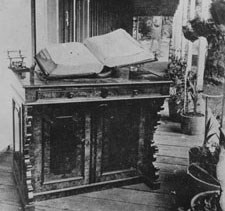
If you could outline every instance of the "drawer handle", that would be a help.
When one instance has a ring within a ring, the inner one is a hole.
[[[133,90],[132,92],[132,96],[137,96],[138,94],[138,90]]]
[[[74,93],[72,92],[68,92],[67,95],[68,98],[73,98],[74,97]]]
[[[100,96],[103,98],[109,97],[108,96],[108,90],[104,88],[100,90],[102,91],[101,92]]]

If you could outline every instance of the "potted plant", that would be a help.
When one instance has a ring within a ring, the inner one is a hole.
[[[188,171],[187,171],[192,180],[196,186],[197,190],[197,192],[211,190],[218,190],[220,189],[220,185],[216,177],[216,166],[218,162],[219,158],[220,147],[219,142],[219,134],[220,136],[219,128],[220,126],[216,119],[210,111],[209,113],[209,117],[206,125],[205,134],[205,138],[202,146],[192,147],[189,151],[189,162]]]
[[[225,176],[224,178],[225,172],[225,150],[224,146],[221,146],[220,150],[219,159],[217,166],[217,175],[220,185],[220,189],[218,190],[214,190],[206,191],[199,193],[193,197],[193,199],[191,201],[191,211],[224,211],[225,209],[225,197],[224,193],[225,189]],[[223,143],[224,141],[224,134],[223,136]]]
[[[220,135],[219,129],[220,125],[219,123],[212,113],[210,109],[208,109],[208,114],[207,123],[205,127],[205,132],[203,144],[202,146],[192,147],[189,151],[189,163],[196,163],[207,162],[207,161],[211,155],[215,156],[216,162],[218,161],[218,154],[215,153],[218,151],[219,145],[219,133]]]
[[[172,55],[170,58],[170,61],[168,65],[167,72],[169,78],[172,82],[170,89],[170,98],[168,102],[169,108],[169,116],[171,120],[180,122],[180,113],[182,109],[183,102],[184,96],[184,75],[186,68],[186,61],[180,58],[176,58],[176,57]]]
[[[191,135],[204,134],[205,120],[204,113],[197,107],[200,105],[198,101],[199,101],[200,96],[201,92],[202,91],[197,89],[197,72],[193,70],[187,70],[187,72],[185,76],[184,101],[184,105],[183,109],[181,113],[181,128],[183,133]]]
[[[200,193],[195,196],[191,201],[191,211],[222,211],[219,204],[220,194],[220,192],[218,191],[207,191]]]

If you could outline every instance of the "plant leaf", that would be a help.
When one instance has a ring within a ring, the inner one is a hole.
[[[217,134],[215,133],[214,133],[210,134],[210,135],[206,137],[206,143],[209,139],[210,140],[211,137]]]

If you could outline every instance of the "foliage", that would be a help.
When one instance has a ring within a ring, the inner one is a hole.
[[[210,11],[213,19],[217,25],[225,25],[225,4],[224,0],[213,0],[213,1],[211,5]]]
[[[186,63],[183,59],[179,59],[174,56],[170,56],[170,61],[168,65],[167,72],[169,79],[173,82],[170,88],[170,100],[176,103],[178,109],[177,112],[180,113],[183,107],[184,97],[184,77],[186,69]]]
[[[151,27],[147,24],[147,22],[149,19],[149,17],[147,16],[140,16],[139,19],[139,32],[145,37],[150,37],[151,29],[152,31]]]
[[[210,111],[211,116],[208,118],[207,123],[205,129],[205,139],[203,145],[204,146],[208,149],[211,154],[213,154],[218,150],[220,146],[219,145],[219,139],[220,141],[219,133],[220,135],[219,128],[220,126],[217,120],[211,112]]]
[[[194,156],[197,156],[197,160],[193,160],[192,162],[195,162],[197,166],[201,166],[200,167],[208,172],[208,174],[216,178],[216,164],[218,163],[220,150],[219,139],[219,125],[218,123],[213,120],[215,120],[213,116],[211,116],[208,120],[206,125],[205,132],[205,138],[204,142],[202,146],[197,148],[199,150],[193,150],[192,152]],[[192,148],[195,149],[195,148],[196,147]]]
[[[215,178],[216,178],[216,165],[218,162],[219,156],[219,152],[218,147],[214,153],[212,153],[210,152],[208,147],[204,146],[202,146],[198,148],[198,152],[194,155],[197,156],[198,156],[198,160],[195,163],[196,166],[198,166],[206,171],[211,176]],[[204,180],[204,178],[202,178],[200,179]]]
[[[198,199],[194,205],[193,210],[194,211],[222,211],[219,204],[219,198],[220,198],[218,193],[213,193],[209,194],[203,197]]]
[[[203,92],[200,90],[198,90],[197,85],[197,75],[196,71],[192,70],[191,70],[187,72],[186,81],[186,90],[185,88],[186,94],[186,104],[184,106],[184,113],[191,113],[190,110],[190,104],[194,105],[193,106],[193,115],[197,115],[200,113],[197,110],[199,96],[200,92]]]
[[[208,45],[208,53],[206,61],[205,72],[205,77],[209,79],[215,79],[212,81],[219,81],[220,76],[224,76],[225,60],[225,44],[224,31],[221,27],[221,26],[216,23],[218,22],[213,19],[206,20],[202,20],[198,17],[194,18],[194,19],[189,21],[186,26],[183,27],[183,33],[186,39],[187,39],[193,42],[199,38],[200,37],[204,37],[207,39]]]
[[[208,41],[209,44],[208,49],[208,53],[206,63],[205,75],[207,78],[211,78],[215,80],[213,81],[220,81],[219,79],[224,76],[224,71],[225,65],[224,60],[225,62],[225,54],[224,56],[225,48],[225,43],[224,36],[220,35],[219,36],[219,32],[216,36],[212,36],[210,37],[210,41]]]
[[[180,59],[176,58],[175,56],[171,56],[167,71],[169,77],[172,82],[173,82],[171,86],[170,93],[170,100],[174,101],[176,104],[178,109],[177,111],[178,113],[185,112],[185,113],[189,112],[190,104],[194,105],[193,106],[193,114],[196,115],[198,114],[197,110],[199,94],[200,92],[197,88],[197,73],[194,71],[188,71],[188,73],[186,77],[185,78],[186,72],[186,67],[187,65],[185,60],[180,58]],[[186,82],[186,88],[185,85],[185,80]],[[187,102],[186,103],[184,106],[184,102]],[[186,101],[185,100],[185,95],[186,97]]]

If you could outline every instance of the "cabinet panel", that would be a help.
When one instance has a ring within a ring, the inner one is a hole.
[[[87,143],[90,138],[90,133],[88,128],[90,128],[90,119],[88,113],[79,107],[75,106],[69,107],[53,106],[48,113],[48,116],[44,115],[42,121],[43,141],[42,176],[43,180],[43,184],[47,185],[51,183],[58,182],[63,182],[75,180],[80,180],[79,185],[88,183],[89,174],[87,170],[89,168],[90,156],[90,152],[89,147]]]
[[[102,148],[102,171],[103,173],[111,171],[116,171],[125,169],[136,168],[137,158],[138,134],[138,116],[137,118],[138,109],[132,104],[128,105],[126,104],[119,107],[115,105],[110,105],[105,113],[104,117],[105,127],[103,128],[104,132],[104,138]]]
[[[137,103],[118,103],[112,102],[114,103],[102,104],[98,105],[98,108],[95,117],[96,126],[95,131],[96,135],[94,139],[92,148],[94,148],[92,157],[97,166],[93,167],[93,172],[95,172],[96,177],[94,182],[117,179],[134,176],[137,175],[136,169],[137,167],[138,153],[139,131],[139,121],[140,105]]]
[[[49,129],[49,135],[47,126],[45,121],[43,129],[44,131],[49,138],[45,137],[45,163],[45,169],[48,169],[48,173],[47,180],[58,179],[73,177],[79,177],[84,176],[84,141],[83,143],[84,135],[84,118],[81,116],[77,117],[76,121],[74,121],[73,116],[58,116],[55,120],[51,125]],[[45,175],[47,172],[45,170]],[[47,153],[49,156],[47,157]]]

